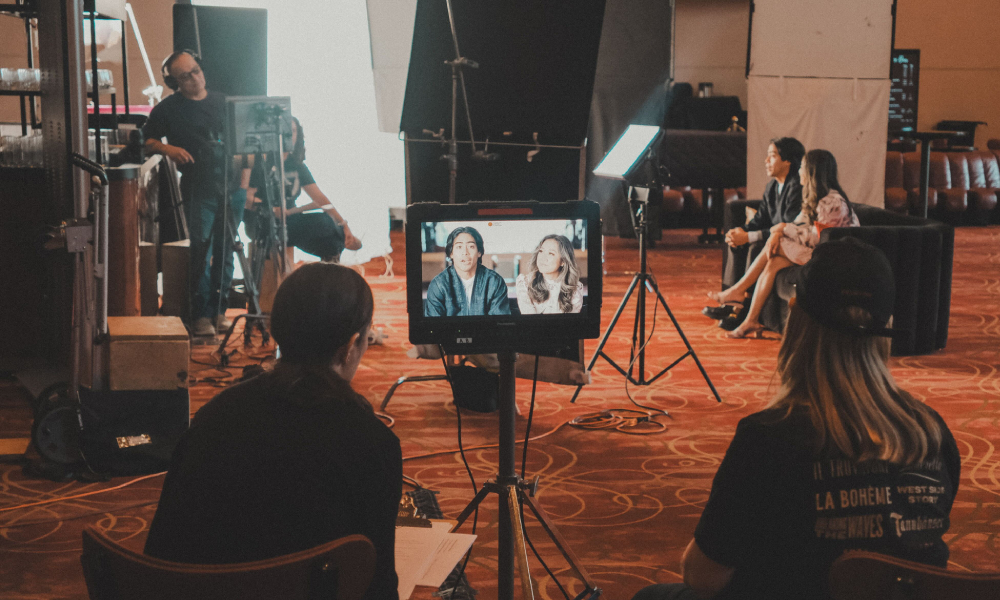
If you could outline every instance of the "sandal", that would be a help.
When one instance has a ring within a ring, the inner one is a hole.
[[[736,301],[729,301],[717,306],[707,306],[702,309],[702,313],[709,318],[716,320],[721,320],[734,314],[738,314],[743,309],[744,305],[742,302]]]
[[[742,339],[751,336],[757,339],[763,339],[764,326],[760,323],[752,324],[747,324],[745,321],[744,323],[732,331],[728,332],[726,336],[731,339]]]

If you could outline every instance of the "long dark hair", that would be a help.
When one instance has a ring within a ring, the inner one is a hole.
[[[297,137],[294,145],[289,154],[289,159],[293,164],[298,165],[304,162],[306,155],[306,151],[304,139],[304,131],[300,122],[297,118],[293,116],[292,121],[297,130]]]
[[[546,236],[539,242],[531,256],[526,271],[527,289],[529,297],[533,303],[538,304],[547,301],[549,297],[549,291],[542,273],[537,270],[537,258],[543,244],[549,240],[554,240],[558,243],[562,265],[559,276],[560,288],[558,302],[561,311],[565,313],[572,312],[572,301],[580,281],[580,272],[575,259],[574,249],[568,238],[562,235],[552,234]]]
[[[805,178],[801,181],[802,187],[802,209],[811,224],[816,219],[818,203],[832,191],[836,191],[846,200],[851,211],[849,200],[838,181],[838,169],[836,159],[829,151],[821,149],[814,149],[806,153],[802,163],[805,173]]]
[[[365,336],[373,316],[374,304],[371,289],[361,275],[349,268],[330,263],[310,263],[298,268],[283,281],[275,294],[270,322],[271,332],[281,351],[281,361],[304,365],[328,365],[338,351],[357,333]]]

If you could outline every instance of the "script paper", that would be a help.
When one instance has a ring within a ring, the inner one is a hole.
[[[395,556],[399,598],[405,600],[410,597],[416,585],[439,587],[445,580],[459,560],[471,546],[477,536],[469,534],[455,534],[449,533],[453,523],[434,521],[431,528],[413,527],[396,527]]]
[[[472,534],[463,534],[449,533],[442,540],[432,562],[418,584],[422,586],[438,587],[443,584],[456,565],[462,558],[472,545],[477,536]]]

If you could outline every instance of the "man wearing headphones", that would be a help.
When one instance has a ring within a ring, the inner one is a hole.
[[[161,72],[165,84],[175,92],[154,107],[143,129],[147,152],[158,153],[170,158],[178,164],[181,174],[181,194],[190,237],[189,289],[191,326],[194,336],[215,335],[216,328],[225,329],[230,325],[224,316],[233,269],[232,239],[227,239],[221,216],[222,201],[226,198],[225,159],[223,147],[219,141],[223,132],[225,111],[225,95],[207,90],[206,81],[197,55],[187,50],[173,53],[164,60]],[[245,202],[245,190],[238,190],[230,200],[230,222],[240,223]],[[223,260],[223,269],[219,268],[219,260]]]

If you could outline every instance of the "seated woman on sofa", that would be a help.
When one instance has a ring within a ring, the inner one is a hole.
[[[896,300],[893,273],[886,256],[874,247],[849,238],[821,244],[802,272],[778,355],[777,374],[781,386],[768,408],[742,419],[713,481],[711,493],[682,560],[683,584],[659,584],[642,589],[632,600],[815,599],[829,597],[827,575],[834,560],[847,549],[867,550],[944,568],[950,551],[942,537],[949,528],[949,515],[960,481],[961,456],[947,425],[934,410],[897,386],[888,368],[890,320]]]
[[[792,223],[780,223],[772,227],[765,249],[736,284],[722,292],[709,292],[708,296],[721,304],[743,301],[753,287],[753,293],[749,310],[743,323],[726,336],[733,338],[742,338],[752,334],[760,337],[764,327],[759,321],[762,308],[773,287],[776,275],[781,270],[793,265],[802,265],[808,262],[819,240],[820,232],[827,227],[858,227],[859,221],[838,181],[838,170],[835,158],[829,151],[818,149],[806,153],[799,170],[803,199],[801,212]]]

